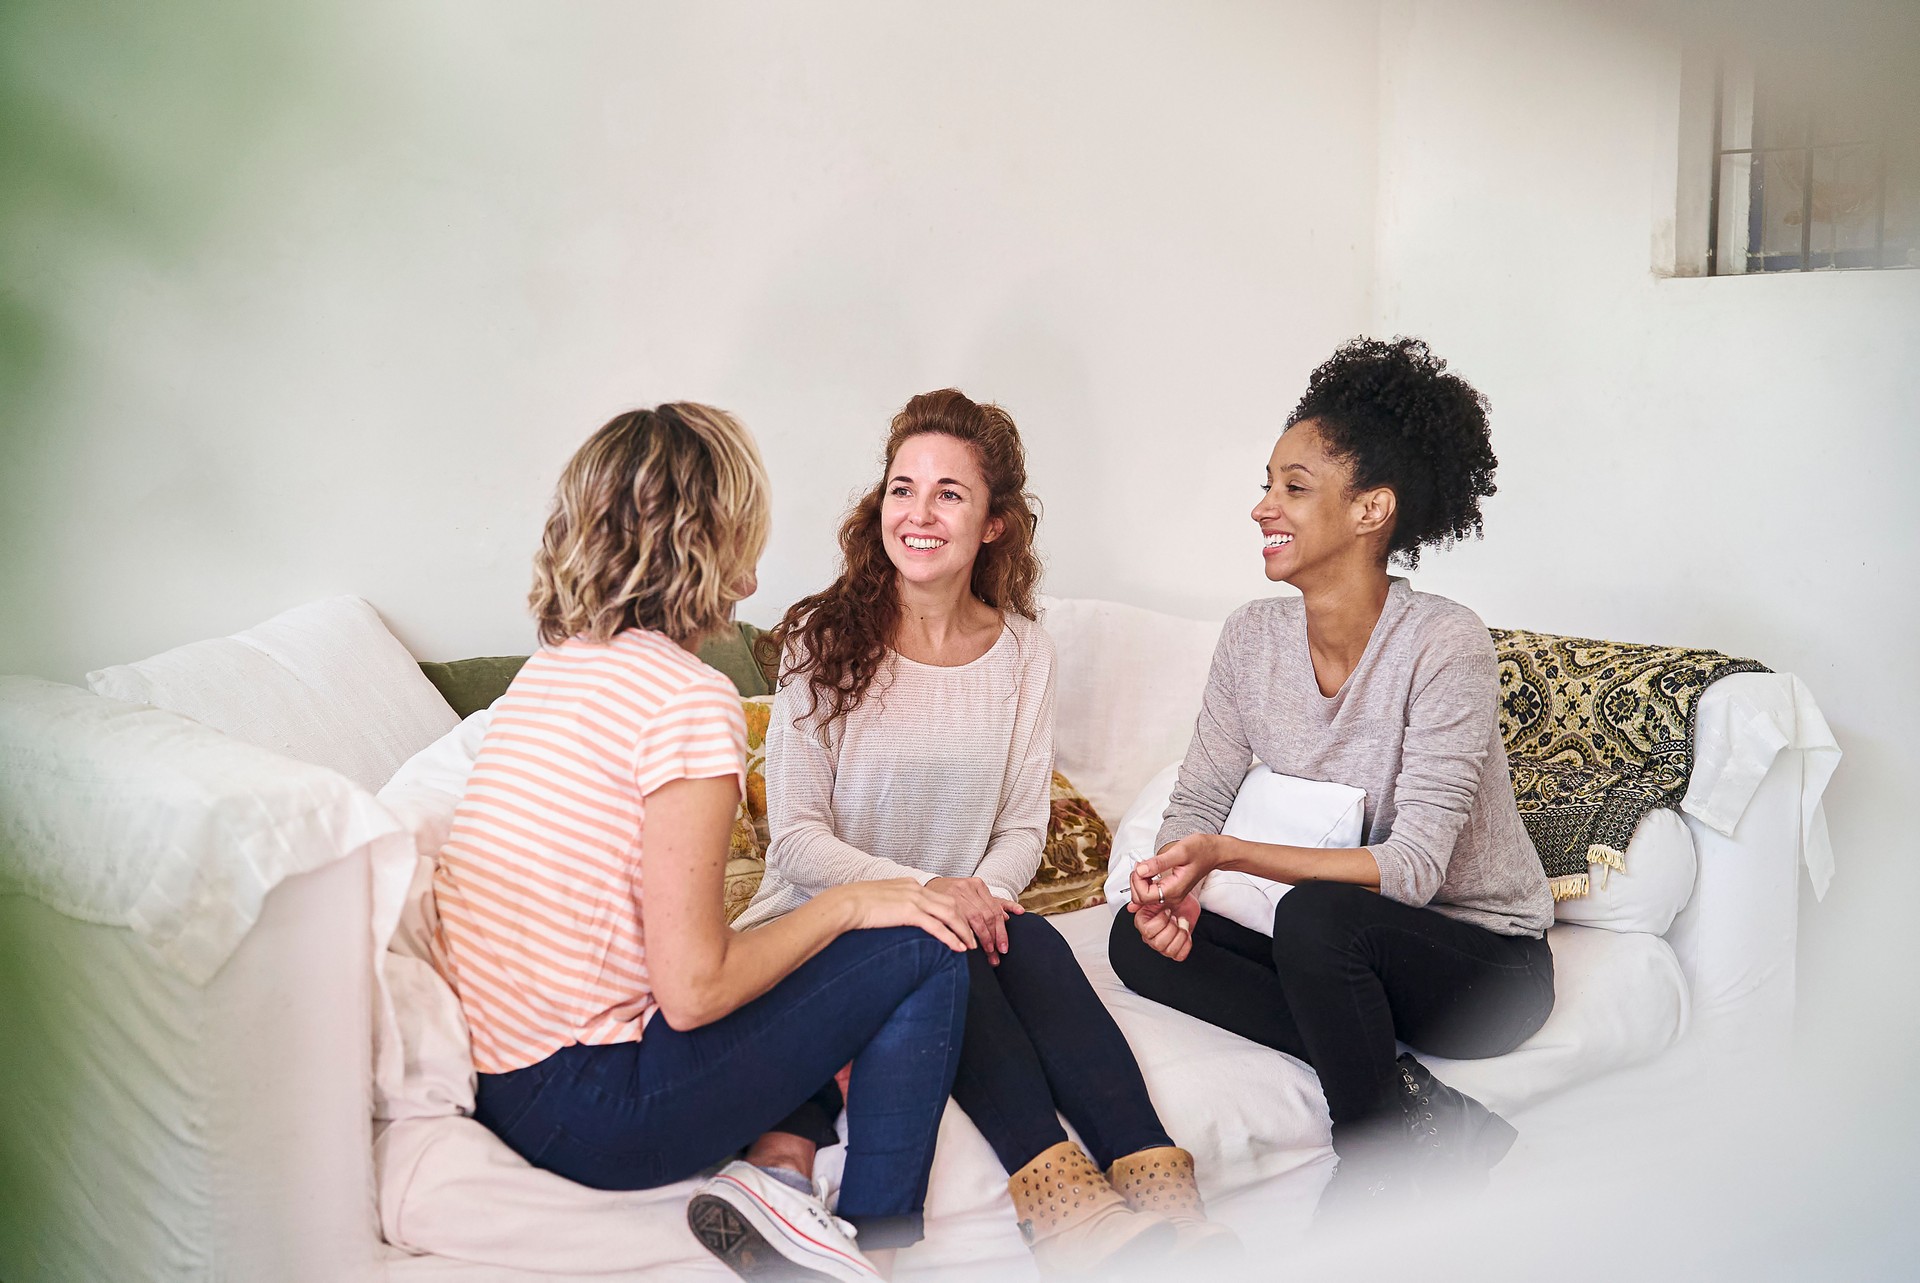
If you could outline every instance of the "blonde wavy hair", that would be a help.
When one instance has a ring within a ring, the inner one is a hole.
[[[680,644],[694,644],[729,623],[735,602],[753,590],[755,568],[770,531],[770,505],[766,473],[756,445],[744,426],[722,410],[689,401],[618,414],[584,443],[565,466],[534,562],[534,585],[528,600],[543,644],[556,644],[574,636],[602,644],[629,627],[657,630]]]

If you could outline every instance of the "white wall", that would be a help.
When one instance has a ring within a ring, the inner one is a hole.
[[[1887,1002],[1876,976],[1909,976],[1920,957],[1908,924],[1920,894],[1911,801],[1920,772],[1920,602],[1913,593],[1920,513],[1911,492],[1920,457],[1920,272],[1864,272],[1712,279],[1654,279],[1650,237],[1673,203],[1672,135],[1680,62],[1672,31],[1629,25],[1600,5],[1422,0],[1390,6],[1385,21],[1376,330],[1423,334],[1493,401],[1500,493],[1487,506],[1487,540],[1432,559],[1420,583],[1471,603],[1490,621],[1574,634],[1711,646],[1802,676],[1815,694],[1847,753],[1827,800],[1840,871],[1826,903],[1803,911],[1802,1005],[1848,1048],[1914,1037],[1912,1001]]]
[[[1367,322],[1376,122],[1374,6],[1332,2],[988,3],[361,3],[251,19],[129,5],[116,22],[80,22],[66,6],[23,0],[8,29],[4,87],[84,140],[96,177],[70,174],[64,134],[28,170],[36,193],[0,206],[39,346],[9,398],[0,493],[0,669],[63,677],[246,624],[325,592],[361,593],[427,658],[525,650],[528,564],[552,482],[570,449],[612,411],[679,396],[737,410],[759,435],[776,482],[776,538],[745,616],[765,621],[831,576],[834,525],[850,493],[870,482],[888,417],[913,393],[951,383],[1010,407],[1028,439],[1053,590],[1216,614],[1262,588],[1246,516],[1273,426],[1316,359]]]

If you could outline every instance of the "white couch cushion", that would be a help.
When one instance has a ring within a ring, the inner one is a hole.
[[[1689,1026],[1691,1005],[1684,976],[1672,948],[1658,936],[1561,924],[1547,931],[1555,962],[1555,1007],[1544,1026],[1517,1050],[1490,1060],[1460,1061],[1421,1057],[1438,1078],[1508,1115],[1586,1081],[1648,1059],[1678,1042]]]
[[[1056,645],[1056,767],[1086,795],[1104,820],[1120,815],[1162,763],[1181,756],[1189,744],[1221,623],[1183,619],[1113,602],[1051,598],[1044,602],[1043,623]]]
[[[1555,916],[1558,921],[1618,931],[1664,935],[1693,893],[1697,869],[1695,846],[1685,821],[1672,809],[1660,808],[1648,813],[1637,825],[1625,855],[1625,870],[1592,866],[1589,895],[1555,902]]]
[[[191,643],[137,662],[88,673],[88,685],[95,693],[125,702],[163,707],[247,742],[335,770],[370,791],[380,788],[404,760],[452,728],[459,720],[369,604],[356,597],[339,597],[296,607],[233,636]]]

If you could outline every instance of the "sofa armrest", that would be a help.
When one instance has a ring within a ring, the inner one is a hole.
[[[0,1168],[9,1195],[0,1201],[0,1276],[9,1279],[265,1279],[349,1283],[381,1277],[371,1150],[371,877],[365,850],[280,883],[265,898],[259,919],[217,973],[203,986],[184,978],[129,928],[79,921],[27,895],[0,895],[0,1079]]]
[[[1725,677],[1703,693],[1696,716],[1695,768],[1682,810],[1699,858],[1694,893],[1667,933],[1688,981],[1693,1004],[1693,1036],[1748,1048],[1779,1048],[1791,1034],[1795,987],[1799,866],[1806,864],[1816,892],[1823,892],[1834,867],[1819,803],[1840,754],[1826,723],[1799,680],[1787,674],[1749,673]]]

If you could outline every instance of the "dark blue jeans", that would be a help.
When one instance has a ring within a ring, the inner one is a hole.
[[[967,971],[964,958],[920,929],[904,927],[844,934],[763,996],[709,1025],[682,1033],[653,1018],[637,1043],[567,1046],[537,1064],[502,1074],[480,1074],[474,1116],[532,1164],[587,1186],[603,1189],[646,1189],[687,1178],[739,1151],[784,1118],[850,1060],[854,1067],[848,1106],[848,1148],[837,1213],[858,1226],[862,1248],[900,1247],[918,1240],[938,1123],[955,1075],[966,1013]]]
[[[1016,1172],[1044,1150],[1067,1139],[1058,1117],[1065,1114],[1101,1168],[1137,1150],[1172,1144],[1158,1117],[1130,1048],[1061,935],[1043,916],[1028,914],[1008,917],[1009,950],[995,968],[977,948],[967,955],[971,971],[963,1048],[952,1095],[992,1146],[1008,1173]]]

